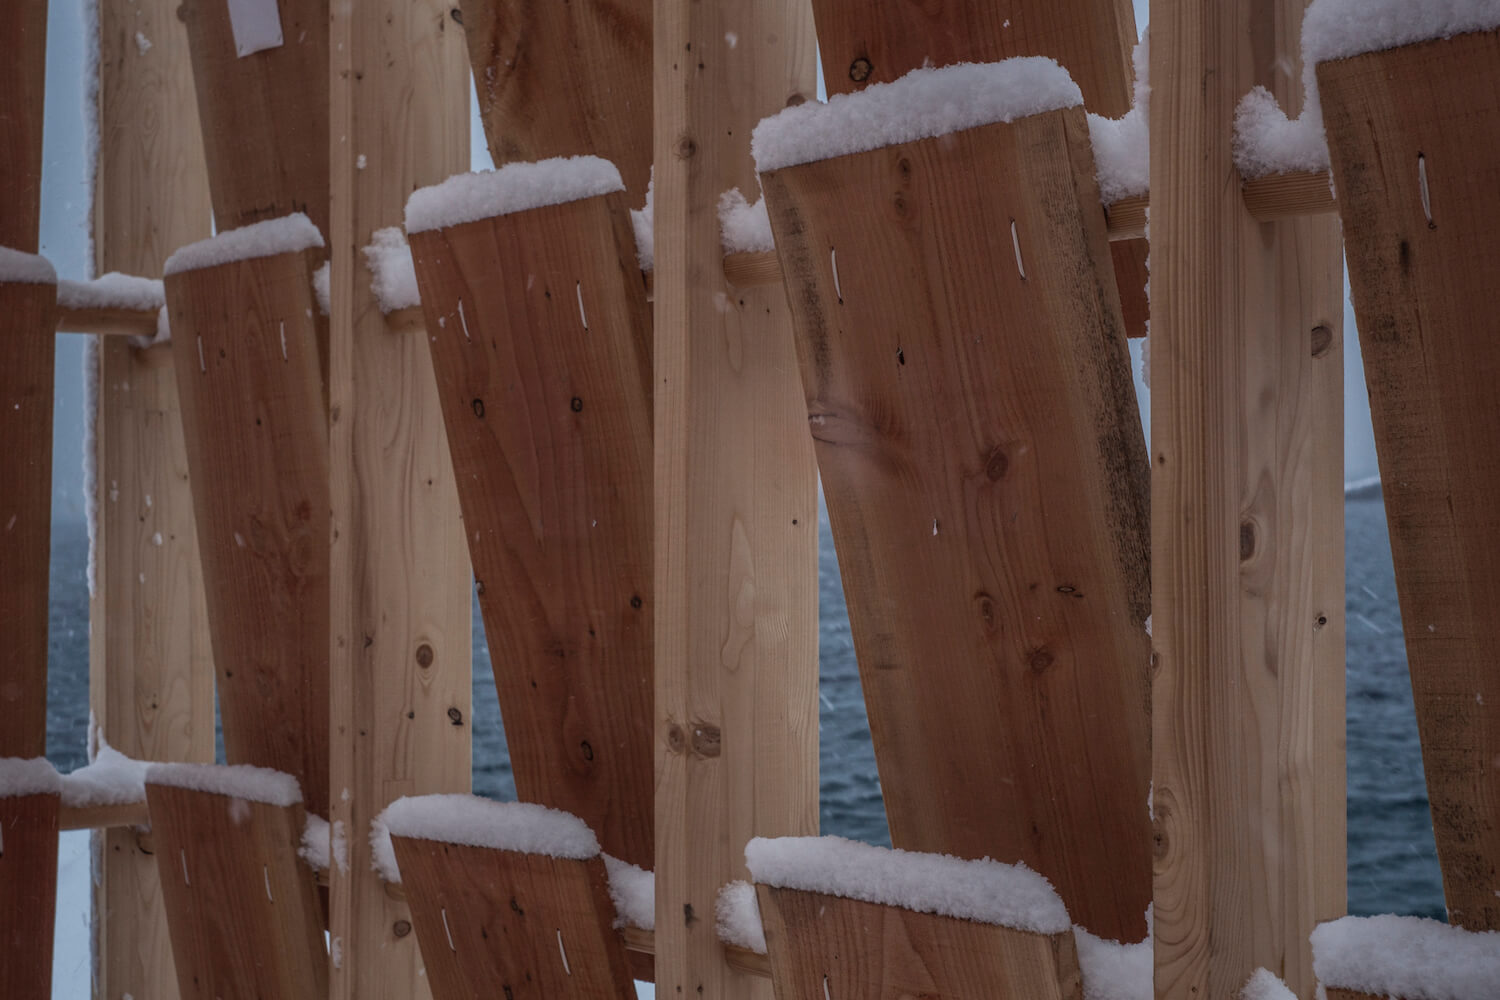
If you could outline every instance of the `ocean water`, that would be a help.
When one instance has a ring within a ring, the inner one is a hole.
[[[1379,499],[1351,499],[1346,503],[1348,655],[1347,673],[1349,908],[1353,914],[1396,912],[1444,918],[1444,912],[1383,508]],[[822,832],[888,845],[890,841],[833,545],[825,512],[820,520],[820,744]],[[51,602],[48,757],[61,769],[70,770],[84,763],[88,712],[87,537],[81,522],[55,524]],[[476,793],[502,799],[515,797],[489,658],[477,606],[474,611],[473,784]]]

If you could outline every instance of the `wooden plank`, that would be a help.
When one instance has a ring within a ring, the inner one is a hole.
[[[60,812],[59,823],[61,830],[100,829],[111,827],[148,827],[150,822],[149,810],[146,801],[78,807],[63,807]]]
[[[326,997],[329,957],[324,943],[322,914],[313,872],[297,857],[306,816],[302,805],[283,806],[147,782],[147,792],[162,893],[171,929],[178,982],[183,997],[207,1000],[259,1000],[264,997]]]
[[[614,911],[602,857],[578,860],[396,836],[392,838],[434,1000],[466,1000],[477,997],[504,997],[508,1000],[632,1000],[636,996],[623,941],[613,926]]]
[[[1401,998],[1379,997],[1363,992],[1332,987],[1326,987],[1324,992],[1325,1000],[1399,1000]]]
[[[133,336],[150,338],[156,336],[158,311],[117,308],[60,308],[57,315],[57,332],[86,333],[108,336]]]
[[[741,972],[770,979],[771,971],[768,956],[737,946],[725,944],[724,949],[726,965]],[[655,956],[655,932],[626,926],[620,930],[625,946],[633,956]],[[644,978],[637,972],[636,979]],[[655,982],[653,976],[649,981]]]
[[[0,50],[6,57],[0,65],[0,131],[7,137],[0,149],[0,192],[4,192],[4,211],[0,213],[0,246],[35,254],[39,247],[47,22],[48,8],[47,0],[33,0],[22,3],[7,3],[0,11]]]
[[[250,764],[292,774],[299,780],[310,812],[328,815],[329,633],[328,443],[310,273],[313,251],[249,259],[170,275],[165,279],[174,354],[217,669],[218,697],[226,757],[230,764]]]
[[[44,998],[52,995],[51,983],[57,884],[58,824],[58,794],[0,795],[0,948],[6,959],[0,963],[0,996],[19,998]]]
[[[818,818],[816,470],[805,422],[785,294],[775,287],[737,288],[722,278],[722,241],[715,208],[724,190],[754,191],[755,175],[748,151],[751,128],[764,116],[815,96],[815,42],[809,6],[796,0],[657,0],[654,10],[655,332],[656,831],[657,984],[660,995],[746,1000],[770,995],[769,985],[728,967],[711,918],[718,890],[729,879],[746,877],[742,854],[749,837],[816,833]]]
[[[51,282],[35,284],[0,283],[0,341],[4,346],[4,363],[0,365],[0,441],[6,441],[0,483],[0,612],[0,641],[4,679],[0,681],[0,757],[37,758],[46,753],[50,540],[52,492],[52,448],[54,348],[52,331],[56,322],[56,287]]]
[[[422,339],[388,336],[359,252],[377,228],[400,225],[408,194],[469,167],[468,72],[464,41],[446,0],[354,0],[331,5],[331,303],[330,331],[331,623],[331,819],[348,830],[349,868],[330,872],[331,933],[342,941],[342,964],[331,972],[331,997],[341,1000],[420,1000],[429,993],[406,902],[390,895],[370,866],[369,822],[396,796],[428,792],[465,792],[470,789],[471,583],[467,551],[429,353]]]
[[[1085,116],[1078,108],[766,173],[761,178],[787,274],[808,415],[835,538],[893,844],[901,848],[1026,863],[1053,881],[1074,919],[1108,939],[1140,940],[1150,898],[1148,796],[1148,466],[1117,299],[1112,293]]]
[[[1310,998],[1315,987],[1308,936],[1318,922],[1343,913],[1346,903],[1345,831],[1341,275],[1337,222],[1330,217],[1261,224],[1248,212],[1234,178],[1232,123],[1237,102],[1255,84],[1267,86],[1291,116],[1300,112],[1298,45],[1304,0],[1154,0],[1152,14],[1151,75],[1153,748],[1155,990],[1158,998],[1235,996],[1258,966],[1273,970],[1299,997]]]
[[[890,997],[984,997],[993,1000],[1082,1000],[1082,981],[1072,930],[1046,935],[812,892],[756,885],[777,997],[829,997],[841,1000],[883,1000]]]
[[[633,208],[643,202],[651,168],[652,64],[652,0],[617,0],[608,4],[536,3],[531,0],[459,0],[480,114],[495,164],[592,153],[609,160],[621,171]]]
[[[175,381],[168,350],[136,351],[122,338],[98,338],[90,348],[94,476],[86,488],[95,526],[90,615],[90,708],[99,727],[113,747],[136,759],[211,760],[214,754],[214,672]],[[159,275],[166,256],[179,246],[210,235],[211,213],[185,31],[175,15],[179,0],[141,0],[132,4],[100,3],[99,152],[95,172],[93,222],[96,273]],[[133,831],[122,827],[101,835],[101,875],[95,889],[97,995],[173,1000],[178,994],[155,860],[142,850]],[[153,41],[149,54],[139,52],[137,32]]]
[[[1493,285],[1500,261],[1500,34],[1493,30],[1326,63],[1318,70],[1360,333],[1435,836],[1450,922],[1474,930],[1500,930],[1500,682],[1494,655],[1500,632],[1500,477],[1493,458],[1500,446],[1500,322],[1493,308]]]
[[[1337,211],[1331,180],[1327,171],[1267,175],[1244,182],[1243,199],[1247,210],[1258,222],[1269,222],[1309,215],[1327,214]]]
[[[621,192],[410,235],[410,239],[454,467],[518,795],[576,815],[594,830],[606,852],[650,870],[653,856],[654,765],[652,706],[653,675],[651,317],[634,259],[628,197]]]

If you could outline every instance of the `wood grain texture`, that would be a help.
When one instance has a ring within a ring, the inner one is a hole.
[[[0,964],[0,996],[22,1000],[42,1000],[52,995],[51,984],[57,890],[58,823],[59,797],[55,794],[0,797],[0,952],[5,958]]]
[[[0,441],[7,442],[0,456],[0,593],[0,745],[0,757],[36,758],[46,754],[49,585],[51,546],[53,386],[56,312],[56,285],[0,283],[0,341],[5,361],[0,366]]]
[[[7,54],[0,66],[0,133],[7,137],[0,149],[0,192],[4,192],[4,211],[0,213],[0,246],[35,254],[39,247],[47,21],[49,4],[44,0],[6,3],[0,11],[0,52]]]
[[[1094,176],[1083,111],[1069,110],[761,175],[786,274],[808,413],[838,554],[892,840],[898,848],[1027,863],[1053,881],[1074,919],[1107,939],[1140,940],[1150,893],[1148,641],[1148,467]]]
[[[572,813],[593,828],[606,852],[651,870],[654,781],[652,698],[653,673],[651,316],[635,261],[627,195],[620,193],[410,235],[432,355],[518,796]]]
[[[217,671],[219,705],[227,763],[266,767],[296,776],[310,812],[328,815],[329,631],[328,443],[310,273],[311,252],[249,259],[167,276],[166,285],[174,355]]]
[[[136,759],[213,760],[214,671],[175,380],[168,350],[136,350],[123,338],[95,338],[89,349],[95,471],[86,501],[96,513],[90,612],[90,709],[111,746]],[[158,276],[166,257],[180,245],[210,236],[211,213],[186,35],[176,16],[177,0],[99,4],[101,44],[99,103],[100,143],[94,181],[93,220],[95,271]],[[98,996],[174,1000],[178,992],[154,859],[128,828],[100,833],[101,873],[94,895],[96,913],[95,948]],[[153,41],[145,54],[136,42],[137,31]]]
[[[468,1000],[479,997],[503,997],[507,1000],[634,1000],[635,990],[623,941],[613,925],[614,913],[602,858],[578,860],[392,836],[434,1000]]]
[[[777,998],[832,998],[836,1000],[886,1000],[894,997],[942,1000],[983,997],[987,1000],[1083,1000],[1082,981],[1072,930],[1046,935],[811,892],[756,885]]]
[[[742,1000],[769,996],[770,986],[728,966],[711,917],[716,895],[726,880],[745,877],[743,847],[750,837],[816,833],[818,820],[816,470],[805,422],[785,293],[774,286],[737,289],[724,278],[717,200],[731,186],[752,192],[756,180],[748,149],[751,129],[760,117],[815,96],[815,47],[809,6],[794,0],[656,0],[654,21],[655,331],[656,834],[657,984],[660,995]]]
[[[495,164],[592,153],[611,161],[619,168],[634,208],[643,203],[651,166],[652,76],[652,0],[582,0],[570,3],[537,3],[532,0],[459,0],[481,118]]]
[[[1399,1000],[1401,998],[1379,997],[1363,992],[1332,987],[1325,987],[1325,1000]]]
[[[370,867],[369,822],[393,799],[403,795],[470,790],[471,576],[455,486],[427,345],[420,338],[391,336],[375,301],[360,252],[377,228],[400,225],[409,192],[468,168],[468,74],[462,34],[451,16],[452,3],[438,0],[354,0],[331,6],[331,306],[330,328],[331,634],[331,818],[348,830],[349,870],[330,872],[330,931],[342,941],[343,962],[331,972],[331,997],[339,1000],[420,1000],[429,993],[416,940],[406,903],[389,892]]]
[[[135,336],[153,338],[157,331],[158,310],[148,309],[100,308],[59,308],[57,316],[57,332],[84,333],[106,336]]]
[[[261,1000],[265,998],[318,998],[328,995],[328,961],[321,908],[314,872],[297,857],[306,817],[302,804],[284,807],[211,793],[149,783],[146,787],[153,829],[153,843],[171,934],[181,996],[206,1000]]]
[[[1152,11],[1151,80],[1152,393],[1153,771],[1155,834],[1155,988],[1157,998],[1234,997],[1258,966],[1272,970],[1303,1000],[1315,990],[1308,936],[1317,923],[1344,913],[1346,903],[1341,285],[1338,225],[1331,217],[1259,224],[1246,208],[1234,174],[1232,121],[1236,104],[1253,85],[1266,85],[1292,116],[1301,106],[1298,57],[1303,0],[1157,0]]]
[[[1247,211],[1258,221],[1267,222],[1310,215],[1325,214],[1337,211],[1331,179],[1327,171],[1273,174],[1246,181],[1243,188],[1243,198]]]
[[[1500,670],[1495,651],[1500,639],[1500,479],[1494,460],[1500,448],[1500,322],[1493,305],[1493,278],[1500,269],[1500,32],[1491,31],[1325,63],[1318,68],[1361,341],[1434,830],[1450,922],[1474,930],[1500,930]]]

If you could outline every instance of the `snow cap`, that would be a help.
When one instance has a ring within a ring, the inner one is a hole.
[[[1493,1000],[1500,980],[1500,931],[1477,932],[1420,917],[1386,915],[1370,917],[1344,917],[1319,925],[1311,934],[1315,976],[1324,987],[1334,987],[1381,996],[1398,996],[1411,1000]]]
[[[616,909],[615,927],[633,927],[645,930],[655,930],[655,886],[653,873],[638,866],[604,853],[603,858],[607,871],[609,892]]]
[[[717,934],[723,943],[743,948],[758,954],[767,954],[767,946],[755,888],[751,883],[736,879],[725,885],[718,894],[715,910]]]
[[[961,63],[939,68],[919,68],[890,83],[875,84],[855,93],[832,96],[827,103],[811,102],[791,107],[760,121],[752,134],[752,154],[760,172],[877,149],[1083,104],[1080,90],[1060,64],[1046,57],[1019,57],[991,63]]]
[[[57,280],[56,273],[52,265],[46,258],[0,246],[0,283],[17,284],[56,284]]]
[[[754,838],[746,846],[746,862],[755,881],[776,887],[815,892],[1046,934],[1065,932],[1072,927],[1062,900],[1044,877],[1021,864],[1010,865],[988,860],[964,860],[952,856],[884,848],[835,837]]]
[[[92,762],[61,777],[62,805],[75,808],[145,802],[145,780],[150,763],[132,759],[104,743],[101,736],[100,745]]]
[[[378,817],[392,835],[580,860],[596,857],[601,851],[596,837],[584,822],[572,814],[531,803],[501,802],[465,794],[436,794],[396,799]]]
[[[58,285],[58,304],[67,309],[125,309],[143,311],[157,311],[165,306],[164,284],[161,280],[128,275],[117,272],[111,272],[90,281],[59,280]]]
[[[59,792],[61,787],[60,778],[53,765],[44,758],[0,758],[0,798],[20,797],[41,794],[54,794]]]
[[[322,236],[306,214],[298,212],[282,217],[226,231],[208,239],[189,244],[176,250],[166,261],[163,272],[166,276],[220,265],[236,261],[260,258],[326,246]]]
[[[1307,9],[1303,22],[1303,58],[1308,65],[1411,44],[1500,27],[1500,3],[1495,0],[1315,0]]]
[[[388,227],[373,231],[370,244],[362,249],[366,264],[371,274],[371,287],[382,313],[388,314],[399,309],[420,306],[420,296],[411,252],[404,233],[397,227]]]
[[[551,205],[561,204],[625,190],[618,170],[610,161],[594,156],[586,155],[507,164],[496,170],[458,174],[438,184],[414,191],[406,203],[405,226],[408,233],[434,230]]]
[[[247,765],[228,765],[181,763],[152,763],[147,769],[145,779],[147,784],[180,788],[284,807],[301,802],[302,796],[297,779],[291,775],[275,770]]]

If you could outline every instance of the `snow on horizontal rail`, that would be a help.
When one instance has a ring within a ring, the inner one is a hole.
[[[168,257],[164,267],[165,276],[216,266],[235,261],[246,260],[323,247],[325,243],[317,228],[305,214],[300,212],[220,233],[216,236],[181,247]]]
[[[726,254],[771,252],[775,247],[767,207],[762,196],[752,204],[737,187],[721,194],[718,205],[722,250]],[[638,259],[642,271],[651,272],[654,267],[654,230],[653,215],[654,181],[647,187],[645,207],[630,212],[637,246]]]
[[[718,894],[715,908],[717,933],[722,943],[743,948],[758,954],[766,954],[768,950],[754,886],[748,882],[737,880],[725,885]]]
[[[151,763],[132,759],[102,742],[92,761],[87,765],[61,777],[62,806],[72,808],[83,808],[141,802],[145,801],[145,779]]]
[[[274,770],[247,765],[228,765],[181,763],[153,763],[147,769],[145,783],[186,789],[285,807],[303,801],[300,787],[295,776]]]
[[[915,69],[894,82],[872,85],[859,92],[832,96],[827,103],[810,102],[795,106],[760,121],[752,134],[752,153],[760,172],[861,152],[1080,105],[1083,95],[1066,71],[1053,60],[1042,57],[1021,57],[990,63]]]
[[[0,283],[21,284],[57,284],[57,278],[55,270],[50,262],[44,257],[15,250],[5,247],[0,247]]]
[[[1046,878],[1021,864],[1010,865],[988,860],[965,860],[946,855],[912,852],[868,845],[836,837],[753,838],[746,846],[746,862],[755,881],[776,887],[803,890],[1051,935],[1069,930],[1071,925],[1063,902]]]
[[[615,927],[632,927],[644,930],[655,930],[655,885],[653,873],[630,863],[604,853],[603,858],[607,871],[610,895],[616,910]]]
[[[1315,974],[1322,986],[1343,988],[1379,996],[1398,996],[1406,1000],[1494,1000],[1500,979],[1500,931],[1474,932],[1426,918],[1386,915],[1371,917],[1344,917],[1318,926],[1311,934]]]
[[[366,264],[371,274],[371,287],[380,309],[385,315],[400,309],[420,306],[420,296],[411,252],[404,233],[396,226],[373,231],[370,244],[362,249]],[[320,302],[324,293],[319,290]]]
[[[1128,197],[1145,196],[1149,189],[1149,29],[1134,48],[1132,57],[1135,79],[1132,107],[1121,119],[1108,119],[1092,113],[1087,116],[1101,202],[1107,205]]]
[[[1151,930],[1151,914],[1149,908],[1147,914],[1148,932],[1145,940],[1134,943],[1123,943],[1098,937],[1080,926],[1073,927],[1083,985],[1084,1000],[1154,1000],[1154,963]]]
[[[73,310],[118,309],[155,312],[165,306],[164,284],[162,280],[111,272],[90,281],[59,280],[57,300],[61,308]]]
[[[1292,992],[1280,978],[1265,968],[1257,968],[1241,991],[1240,1000],[1297,1000],[1296,994]]]
[[[44,758],[0,758],[0,798],[5,798],[58,793],[62,787],[60,777],[51,763]]]
[[[391,835],[478,847],[545,855],[558,858],[585,860],[600,855],[598,839],[584,822],[572,814],[531,803],[501,802],[466,794],[436,794],[400,798],[391,803],[372,823],[371,838],[374,866],[388,882],[400,882],[400,874],[390,839]]]
[[[418,189],[408,199],[405,211],[405,226],[408,233],[433,230],[551,205],[561,204],[624,190],[624,184],[616,167],[609,160],[586,155],[507,164],[496,170],[458,174],[436,185]]]

